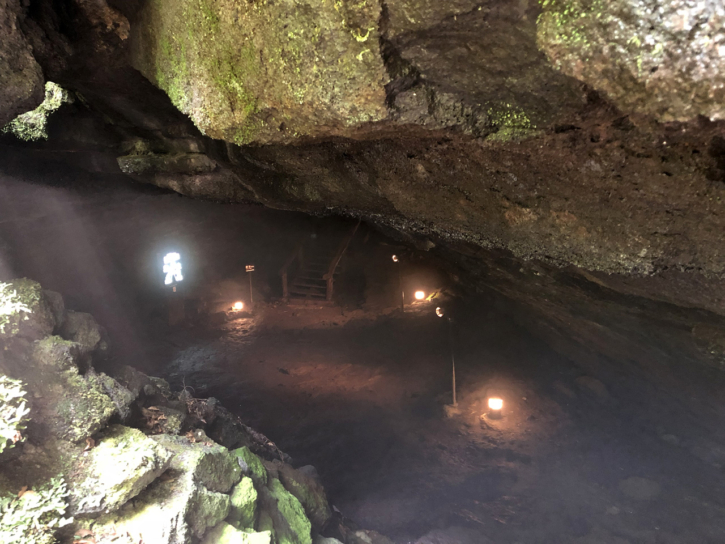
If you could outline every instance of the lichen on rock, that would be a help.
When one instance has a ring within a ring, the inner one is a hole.
[[[190,116],[199,129],[208,136],[237,144],[283,142],[301,135],[317,136],[343,132],[360,124],[384,119],[387,115],[384,86],[387,78],[379,50],[380,3],[372,0],[311,0],[300,2],[289,0],[240,3],[229,0],[153,0],[145,4],[132,28],[131,55],[134,66],[156,85],[165,91],[178,109]]]
[[[40,284],[31,280],[23,278],[4,283],[0,282],[0,340],[6,339],[17,336],[25,337],[33,340],[42,338],[51,333],[55,325],[55,320],[50,307],[44,297]]]
[[[165,471],[169,464],[172,454],[138,430],[117,425],[108,428],[99,444],[78,461],[72,470],[73,477],[70,491],[71,512],[75,515],[96,513],[115,510],[137,495],[149,484]]]
[[[720,2],[690,2],[683,0],[542,0],[543,12],[538,21],[538,44],[561,71],[603,91],[623,110],[652,115],[662,121],[686,121],[701,115],[714,119],[725,119],[725,9]]]
[[[244,529],[254,527],[256,514],[256,505],[258,494],[254,487],[252,479],[248,477],[243,477],[241,481],[234,487],[231,493],[231,504],[230,513],[227,522],[237,528]]]

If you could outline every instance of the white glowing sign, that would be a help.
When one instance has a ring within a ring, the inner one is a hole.
[[[164,258],[163,273],[166,274],[165,279],[165,285],[169,285],[175,282],[179,282],[183,280],[182,270],[182,266],[179,253],[174,252],[167,254]]]

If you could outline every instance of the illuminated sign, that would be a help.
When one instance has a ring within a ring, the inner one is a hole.
[[[164,285],[170,285],[175,282],[179,282],[183,280],[182,269],[182,264],[180,260],[180,254],[175,252],[167,254],[164,258],[163,263],[163,272],[165,275]]]

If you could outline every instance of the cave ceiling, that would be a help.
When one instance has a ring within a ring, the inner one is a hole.
[[[497,280],[511,294],[518,273],[535,276],[527,296],[546,291],[553,299],[576,277],[600,288],[679,306],[725,315],[725,246],[721,241],[725,217],[725,8],[716,1],[647,0],[441,1],[427,0],[98,0],[1,0],[0,29],[6,37],[0,47],[0,125],[41,103],[45,80],[58,83],[78,98],[51,117],[49,141],[24,146],[31,153],[49,152],[94,172],[125,175],[197,198],[257,202],[278,208],[361,217],[427,248],[441,246],[486,281]],[[20,146],[5,134],[3,144]]]

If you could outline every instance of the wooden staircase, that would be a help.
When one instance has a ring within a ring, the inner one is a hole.
[[[332,301],[335,278],[339,275],[338,265],[358,227],[359,222],[352,231],[343,236],[327,233],[321,233],[313,238],[307,238],[301,241],[283,267],[280,272],[283,284],[283,294],[286,299],[301,299],[321,301]],[[292,281],[288,282],[289,276],[293,277]]]

